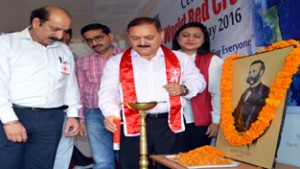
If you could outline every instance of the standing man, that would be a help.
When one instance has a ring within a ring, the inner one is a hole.
[[[184,131],[183,114],[184,98],[189,99],[198,93],[203,91],[206,85],[203,77],[190,58],[186,55],[180,52],[172,51],[161,45],[164,35],[159,21],[152,18],[143,17],[134,19],[130,22],[127,28],[129,41],[131,47],[124,52],[110,59],[106,64],[99,93],[99,105],[105,117],[105,127],[112,132],[116,132],[116,127],[113,122],[114,118],[119,117],[122,108],[123,131],[121,131],[120,160],[120,165],[122,169],[139,169],[139,144],[140,140],[139,133],[139,127],[140,121],[138,111],[134,111],[124,106],[120,106],[119,102],[132,103],[136,102],[167,101],[159,104],[152,109],[147,111],[146,123],[147,123],[148,154],[168,154],[175,153],[175,134]]]
[[[243,93],[240,99],[236,108],[233,113],[233,115],[235,118],[235,124],[237,131],[241,132],[245,132],[246,131],[250,128],[252,123],[256,121],[259,114],[265,104],[265,101],[269,94],[269,87],[265,85],[261,82],[261,78],[265,71],[265,63],[260,60],[254,60],[250,65],[248,73],[247,81],[246,81],[250,86]]]
[[[78,82],[81,96],[80,100],[83,106],[79,111],[80,121],[80,135],[84,136],[88,135],[89,140],[92,153],[95,164],[94,165],[94,169],[115,169],[115,157],[113,149],[112,137],[112,133],[106,130],[103,123],[104,121],[104,117],[101,110],[98,107],[98,96],[97,94],[100,87],[103,70],[105,64],[108,59],[122,51],[121,49],[117,48],[112,45],[113,35],[110,30],[106,25],[96,23],[95,23],[84,26],[81,30],[81,34],[85,42],[94,52],[84,57],[78,59],[76,63],[76,73],[78,78]]]
[[[66,112],[68,117],[64,131],[66,136],[73,136],[77,134],[79,129],[78,117],[79,101],[79,94],[72,53],[65,44],[59,42],[63,35],[71,26],[71,18],[67,11],[57,6],[47,6],[32,11],[30,19],[31,26],[19,32],[4,35],[0,37],[0,116],[1,123],[0,132],[0,160],[1,158],[0,168],[7,169],[25,168],[38,169],[52,169],[54,161],[56,149],[62,134],[62,128],[64,120],[64,112]]]

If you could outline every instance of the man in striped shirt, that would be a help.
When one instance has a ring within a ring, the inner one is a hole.
[[[108,27],[104,25],[98,23],[95,23],[84,26],[81,30],[81,34],[84,40],[83,41],[94,51],[86,56],[78,59],[76,65],[76,75],[77,75],[80,92],[80,100],[83,107],[79,110],[80,126],[80,136],[88,136],[93,157],[95,164],[94,169],[102,168],[109,169],[115,169],[115,158],[116,156],[113,150],[112,133],[105,129],[103,122],[104,121],[104,117],[101,111],[98,107],[98,91],[100,87],[101,79],[103,73],[103,69],[106,62],[112,56],[122,52],[122,49],[117,48],[112,45],[113,35]]]

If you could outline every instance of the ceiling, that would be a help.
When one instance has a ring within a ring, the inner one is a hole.
[[[137,16],[141,16],[141,14],[145,14],[149,7],[151,7],[160,0],[0,0],[0,32],[11,32],[20,31],[29,25],[29,19],[31,11],[37,8],[47,5],[57,5],[62,7],[66,9],[71,14],[72,18],[73,39],[77,40],[81,39],[80,35],[79,33],[82,27],[90,23],[98,22],[106,25],[110,27],[112,32],[117,39],[122,39],[122,34],[124,34],[127,25],[130,20]]]

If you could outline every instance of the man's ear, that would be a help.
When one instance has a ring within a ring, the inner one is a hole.
[[[40,19],[38,18],[34,18],[32,21],[32,27],[35,28],[40,27],[42,24]]]
[[[114,35],[111,33],[108,34],[108,35],[111,40],[112,42],[114,38]]]

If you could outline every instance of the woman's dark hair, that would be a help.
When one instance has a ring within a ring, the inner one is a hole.
[[[81,32],[82,37],[84,33],[91,30],[99,30],[99,29],[103,31],[103,33],[107,34],[107,35],[111,33],[110,28],[108,26],[101,24],[97,23],[94,23],[87,25],[82,28],[80,34]]]
[[[197,53],[200,54],[206,54],[210,52],[210,41],[209,34],[206,27],[202,23],[198,22],[189,22],[180,27],[176,32],[173,39],[172,44],[172,49],[175,50],[180,50],[181,47],[178,42],[177,39],[181,31],[182,31],[187,28],[195,27],[201,29],[204,35],[204,43],[197,49]]]

